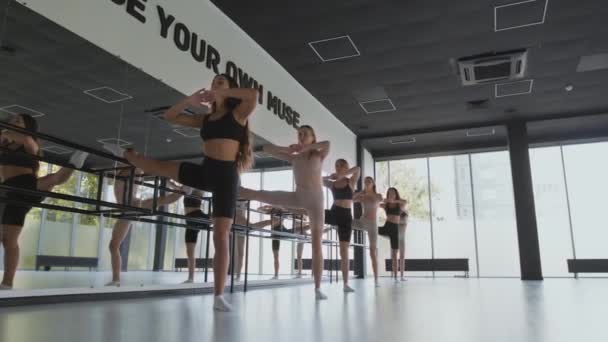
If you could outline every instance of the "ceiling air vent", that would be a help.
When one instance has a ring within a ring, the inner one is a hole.
[[[520,79],[524,77],[526,71],[527,61],[527,50],[518,50],[509,52],[485,54],[462,58],[458,60],[458,69],[463,86],[468,86],[483,83],[499,81]]]

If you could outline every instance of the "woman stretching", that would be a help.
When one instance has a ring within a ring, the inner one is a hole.
[[[348,162],[343,159],[338,159],[335,163],[335,173],[323,179],[324,186],[328,187],[332,193],[334,202],[330,210],[326,211],[325,223],[338,227],[338,233],[340,250],[341,266],[343,278],[343,289],[345,293],[355,292],[348,284],[349,276],[349,248],[352,232],[352,213],[353,193],[360,176],[360,167],[356,166],[350,169]]]
[[[400,214],[400,221],[398,226],[399,250],[399,257],[401,269],[400,270],[401,277],[401,281],[406,281],[406,278],[404,277],[405,261],[406,234],[406,230],[408,222],[409,215],[405,207],[407,204],[407,200],[405,200],[404,207]]]
[[[369,250],[376,288],[379,287],[378,276],[377,247],[378,230],[377,219],[377,210],[382,200],[382,195],[376,192],[376,186],[373,177],[365,177],[364,184],[364,190],[354,195],[354,202],[361,203],[363,213],[360,219],[354,220],[353,225],[355,229],[363,230],[368,233],[369,243]]]
[[[109,249],[111,256],[112,276],[112,280],[104,286],[120,286],[120,274],[122,266],[122,261],[120,251],[120,247],[131,227],[131,221],[126,219],[117,219],[114,226],[111,239],[109,245]],[[118,204],[127,204],[123,201],[125,197],[126,183],[123,179],[129,176],[130,169],[123,169],[117,173],[117,177],[114,183],[114,195]],[[134,183],[131,189],[131,206],[139,207],[148,209],[152,209],[154,201],[153,197],[144,200],[137,197],[138,184]],[[168,205],[178,200],[184,194],[178,193],[172,193],[165,196],[159,196],[156,201],[158,206]],[[134,181],[142,181],[141,177],[136,176]],[[136,170],[136,175],[142,175],[141,170]]]
[[[276,191],[260,191],[242,188],[240,194],[243,198],[261,201],[269,204],[294,208],[301,208],[306,210],[309,218],[312,236],[313,264],[313,271],[315,286],[315,295],[317,300],[328,299],[320,290],[320,286],[323,266],[322,241],[322,233],[324,221],[324,203],[322,179],[322,162],[329,153],[330,143],[326,141],[317,143],[314,131],[309,125],[303,125],[298,130],[298,143],[287,147],[281,147],[270,144],[264,146],[264,151],[279,159],[291,162],[296,186],[296,192]]]
[[[210,91],[203,89],[186,98],[170,108],[163,116],[171,123],[189,127],[200,128],[200,134],[203,141],[202,150],[205,158],[201,165],[186,162],[162,161],[148,158],[131,151],[127,151],[116,145],[109,145],[105,147],[117,155],[122,156],[135,166],[150,174],[171,178],[185,185],[213,193],[213,222],[215,255],[213,259],[214,265],[214,309],[220,311],[231,311],[231,306],[223,296],[229,260],[228,238],[234,217],[240,173],[249,168],[253,161],[248,122],[248,118],[253,112],[257,103],[257,90],[249,88],[239,88],[235,80],[226,75],[218,75],[213,80]],[[211,114],[193,115],[183,113],[186,107],[206,105],[211,107]]]
[[[61,168],[58,172],[38,178],[39,161],[34,157],[40,155],[40,147],[35,137],[8,130],[3,130],[1,135],[0,152],[0,176],[2,180],[2,184],[32,190],[50,191],[56,186],[68,181],[74,170],[69,168]],[[8,290],[13,288],[13,283],[19,260],[19,248],[18,239],[24,225],[26,216],[33,206],[6,203],[0,206],[0,239],[5,250],[4,263],[4,272],[0,290]],[[36,133],[38,129],[37,121],[28,114],[18,114],[13,117],[9,123]],[[40,196],[10,191],[2,191],[2,197],[12,200],[35,203],[43,202],[44,198]],[[88,153],[76,151],[70,159],[70,164],[81,169]]]
[[[400,198],[399,194],[396,188],[392,187],[387,190],[386,198],[382,204],[381,202],[381,206],[386,212],[387,219],[384,226],[379,228],[379,234],[387,236],[390,240],[392,265],[392,276],[397,283],[398,281],[397,274],[397,269],[398,263],[397,254],[399,250],[399,245],[398,226],[400,222],[400,214],[404,207],[406,202]]]

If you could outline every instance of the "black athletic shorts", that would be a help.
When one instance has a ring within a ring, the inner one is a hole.
[[[330,210],[325,210],[325,223],[331,225],[338,227],[338,233],[339,241],[350,242],[352,233],[352,212],[350,208],[345,208],[334,205]]]
[[[221,161],[209,158],[205,158],[201,165],[197,165],[193,163],[185,162],[181,163],[179,171],[178,181],[183,184],[201,190],[213,193],[213,217],[219,217],[234,218],[239,182],[239,175],[236,162]]]
[[[390,222],[387,221],[384,226],[378,228],[378,234],[381,235],[388,237],[390,240],[391,249],[394,250],[398,250],[399,248],[399,239],[398,224]]]
[[[23,226],[25,221],[26,216],[33,206],[29,205],[24,205],[7,203],[2,205],[1,212],[2,217],[0,221],[3,224],[10,225]],[[25,174],[7,179],[1,184],[32,190],[37,190],[37,177],[32,174]],[[38,203],[42,202],[44,198],[39,196],[21,193],[13,191],[2,191],[1,196],[11,200],[21,201],[25,202]]]
[[[201,229],[193,229],[187,228],[185,235],[185,243],[196,243],[197,241],[198,234]],[[209,215],[204,213],[200,210],[195,210],[185,215],[189,217],[200,218],[204,218],[208,219]],[[209,224],[204,224],[196,221],[190,220],[186,220],[188,226],[203,226],[209,228]]]

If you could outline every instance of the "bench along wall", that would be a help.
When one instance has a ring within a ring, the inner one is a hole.
[[[338,158],[346,158],[353,165],[356,160],[355,135],[305,89],[281,66],[250,37],[209,1],[199,0],[170,1],[166,0],[53,0],[27,0],[27,6],[35,11],[133,65],[186,95],[204,87],[208,87],[214,74],[227,72],[235,77],[242,86],[255,87],[259,92],[259,106],[251,121],[252,131],[273,143],[284,145],[296,142],[296,127],[308,123],[315,128],[319,140],[332,140],[332,151],[324,166],[327,172],[333,172],[333,161]]]

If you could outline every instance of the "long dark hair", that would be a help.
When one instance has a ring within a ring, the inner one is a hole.
[[[25,129],[34,133],[38,133],[39,129],[39,126],[35,118],[28,114],[22,113],[21,113],[17,116],[21,117],[24,123]],[[35,142],[38,148],[37,154],[39,157],[40,153],[39,142],[36,136],[30,136]],[[40,166],[40,161],[36,160],[34,171],[37,174],[39,170]]]
[[[245,126],[245,132],[239,144],[239,149],[236,162],[237,162],[237,166],[240,172],[243,172],[252,167],[254,161],[253,154],[253,150],[251,144],[252,138],[250,129],[249,129],[248,120]],[[241,99],[229,97],[224,100],[224,106],[230,113],[239,106],[242,101]],[[215,77],[224,77],[228,82],[230,88],[238,88],[239,86],[236,80],[227,74],[223,73]],[[212,105],[212,112],[216,112],[216,104],[215,101]]]
[[[373,185],[373,190],[374,194],[377,194],[376,184],[374,178],[370,176],[368,176],[364,178],[366,179],[364,180],[370,179],[372,181]]]
[[[391,187],[387,189],[386,198],[387,200],[389,197],[389,192],[392,190],[394,190],[396,196],[396,200],[401,200],[401,199],[400,195],[398,191],[395,187]]]
[[[313,136],[313,140],[312,144],[316,143],[317,141],[316,134],[313,128],[309,125],[301,125],[298,129],[298,130],[303,129],[309,129]],[[309,159],[314,155],[315,151],[310,151],[308,154],[308,159]]]

